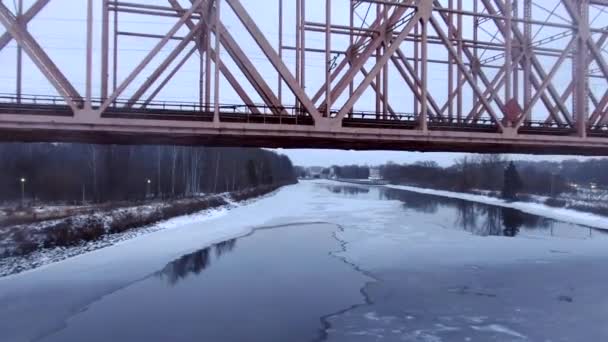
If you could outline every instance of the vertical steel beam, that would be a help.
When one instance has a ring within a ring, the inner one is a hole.
[[[457,119],[458,123],[462,123],[464,106],[463,93],[464,78],[461,69],[457,67],[457,82],[458,86],[456,98],[457,104]],[[457,54],[459,59],[463,61],[463,28],[464,30],[463,16],[461,12],[463,9],[463,0],[458,0],[457,9],[458,13],[457,26],[458,35],[457,33]]]
[[[296,83],[300,85],[302,84],[301,79],[301,70],[302,64],[301,60],[302,52],[302,42],[301,38],[302,28],[302,13],[301,15],[302,7],[301,0],[296,0],[296,18],[295,22],[296,34],[295,40],[296,38],[295,47],[296,45],[295,54],[295,75]],[[295,106],[298,111],[300,110],[300,104],[297,97],[295,97]]]
[[[385,45],[385,33],[381,31],[377,33],[384,36],[381,43],[376,50],[376,63],[380,63],[381,57],[383,53],[383,48]],[[381,98],[379,92],[375,92],[375,103],[376,119],[381,119]],[[382,12],[382,7],[381,3],[376,3],[376,21],[379,21],[383,19],[384,15]],[[379,72],[376,76],[375,84],[380,85],[382,81],[381,78],[382,72]],[[387,29],[384,27],[384,31]]]
[[[102,12],[101,45],[101,83],[100,96],[102,101],[108,96],[109,76],[109,18],[109,0],[102,0]]]
[[[220,120],[219,113],[220,115],[220,74],[221,52],[221,30],[220,26],[221,20],[221,0],[215,0],[215,4],[216,8],[215,13],[215,50],[216,54],[215,67],[214,94],[214,122],[218,123]],[[208,54],[210,56],[210,49]]]
[[[473,49],[473,55],[474,57],[472,61],[473,67],[471,68],[473,73],[473,82],[475,87],[479,86],[478,85],[478,77],[479,59],[479,55],[478,46],[477,42],[479,41],[479,17],[475,16],[473,19],[473,40],[475,43]],[[478,0],[473,0],[473,13],[479,13],[479,5]],[[480,100],[475,92],[472,97],[473,101],[473,106],[480,101]]]
[[[513,98],[519,105],[520,85],[520,77],[519,79],[520,72],[519,63],[513,60]],[[512,16],[514,21],[515,21],[514,25],[519,25],[520,20],[519,13],[519,0],[513,0],[512,11]],[[517,51],[512,58],[521,61],[522,47],[522,42],[520,41],[514,46],[512,46],[513,51]]]
[[[279,29],[278,36],[278,48],[279,58],[283,60],[283,34],[284,36],[283,29],[284,22],[283,18],[284,12],[283,6],[284,6],[283,0],[278,0],[278,31]],[[277,71],[278,88],[277,93],[279,101],[283,103],[283,93],[282,89],[283,83],[281,79],[280,75]]]
[[[524,0],[524,38],[522,42],[524,46],[523,47],[524,60],[523,65],[523,97],[524,95],[523,103],[526,104],[530,103],[532,96],[532,66],[530,57],[532,46],[532,0]],[[531,116],[527,118],[528,121],[533,120]]]
[[[388,120],[388,97],[389,91],[388,87],[389,69],[390,64],[386,63],[383,69],[382,78],[382,95],[379,91],[378,93],[382,101],[383,120]],[[388,22],[388,14],[389,8],[385,3],[383,6],[384,19],[383,17],[384,22]],[[384,44],[383,53],[386,53],[386,48],[390,40],[386,39]]]
[[[86,30],[87,34],[86,53],[86,62],[85,99],[85,109],[92,109],[92,104],[93,62],[93,6],[93,0],[87,0],[87,20],[86,18],[87,25]]]
[[[588,53],[587,42],[590,36],[589,19],[589,4],[588,0],[576,0],[578,7],[580,18],[578,21],[578,32],[575,33],[577,38],[574,65],[574,72],[573,79],[576,80],[574,96],[574,103],[577,132],[579,136],[585,138],[587,135],[588,122],[589,116],[588,110],[589,108],[588,103],[589,99],[588,95],[589,83],[589,65],[588,61],[589,57]]]
[[[326,0],[325,6],[326,8],[326,15],[325,22],[326,20],[325,31],[325,82],[326,104],[324,116],[328,118],[332,117],[331,116],[331,109],[333,104],[333,100],[331,97],[331,87],[332,83],[331,78],[331,67],[332,63],[331,58],[331,50],[332,44],[331,29],[332,17],[331,4],[331,0]]]
[[[448,56],[448,78],[447,91],[448,97],[447,101],[448,105],[448,117],[451,123],[454,116],[454,102],[450,97],[454,91],[454,64],[452,59]],[[455,30],[458,30],[454,26],[454,15],[459,15],[452,12],[448,12],[448,20],[449,24],[448,29],[448,35],[451,39],[456,36]],[[454,0],[448,0],[448,7],[450,10],[454,9]],[[461,46],[457,40],[457,50]]]
[[[420,65],[419,67],[420,59],[420,44],[419,40],[420,36],[420,25],[416,25],[414,29],[414,36],[415,38],[413,44],[413,60],[414,58],[413,65],[413,74],[416,79],[420,79]],[[414,93],[413,98],[414,104],[413,108],[415,114],[418,114],[420,110],[420,104],[418,87],[417,84],[415,90],[413,87]]]
[[[506,71],[505,94],[505,103],[511,100],[513,96],[512,93],[512,87],[513,57],[512,34],[513,30],[512,25],[513,25],[512,16],[513,13],[512,0],[505,0],[505,5],[506,11],[503,15],[505,16],[505,24],[506,28],[504,32],[505,46],[505,67]]]
[[[114,10],[113,23],[113,64],[112,62],[113,73],[112,80],[113,84],[112,91],[115,92],[118,86],[118,59],[119,43],[118,30],[119,28],[118,11]],[[107,96],[102,99],[105,100],[107,99]]]
[[[427,99],[428,93],[428,69],[429,65],[428,56],[428,18],[422,18],[420,23],[422,26],[421,49],[421,67],[422,65],[421,74],[421,87],[420,91],[421,95],[421,111],[419,115],[419,126],[421,130],[425,132],[428,130],[428,126],[427,122],[428,118],[428,103]]]
[[[17,63],[17,68],[16,73],[17,71],[16,85],[17,103],[21,103],[22,89],[22,84],[23,64],[22,47],[18,44],[16,53]],[[17,21],[19,25],[26,26],[23,22],[23,0],[19,0],[18,4],[17,17]]]
[[[349,66],[353,66],[350,62],[355,56],[352,55],[355,53],[355,33],[354,29],[355,21],[355,15],[356,7],[355,9],[356,1],[352,0],[349,3],[349,22],[351,29],[349,32],[349,48],[346,53],[348,53],[346,57],[349,62]],[[349,97],[353,95],[354,89],[354,81],[351,81],[349,85]]]
[[[214,0],[210,0],[207,6],[205,11],[202,5],[200,9],[204,12],[202,17],[207,22],[204,39],[204,58],[205,56],[204,63],[205,67],[204,76],[204,82],[205,88],[204,95],[204,101],[205,111],[209,112],[211,109],[211,97],[212,63],[209,52],[211,49],[211,35],[212,29],[215,25],[212,17],[213,13],[213,6]],[[216,30],[215,35],[219,34]]]
[[[307,56],[306,52],[307,52],[306,32],[305,27],[307,15],[306,10],[306,0],[301,0],[301,27],[300,25],[301,31],[300,37],[301,41],[301,66],[300,70],[301,74],[300,78],[301,78],[300,88],[302,89],[304,94],[306,94],[305,89],[306,91],[306,64]],[[304,105],[302,102],[302,106],[305,107]]]

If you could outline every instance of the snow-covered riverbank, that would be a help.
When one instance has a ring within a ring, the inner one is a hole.
[[[409,191],[424,194],[453,198],[491,205],[516,209],[526,213],[532,214],[570,223],[583,225],[595,228],[604,229],[608,230],[608,218],[602,216],[564,208],[555,208],[544,204],[527,202],[509,202],[499,198],[488,196],[447,191],[399,185],[386,185],[390,188]]]
[[[76,216],[65,219],[42,222],[28,225],[13,227],[0,235],[0,255],[5,254],[8,248],[19,248],[14,231],[23,239],[28,238],[19,243],[27,243],[34,249],[30,252],[0,258],[0,277],[15,274],[34,269],[97,250],[115,245],[125,241],[156,232],[203,222],[217,218],[238,207],[250,204],[263,198],[274,195],[277,187],[273,187],[254,189],[237,193],[171,202],[159,202],[141,206],[121,208],[105,212],[97,212],[93,214]],[[50,248],[43,246],[49,235],[58,235],[55,229],[67,230],[59,236],[65,239],[76,239],[72,242]],[[90,241],[81,240],[82,234],[81,230],[92,230],[91,224],[99,225],[99,235],[94,237]],[[120,226],[125,228],[118,231],[113,231],[112,226]],[[194,212],[193,214],[178,214],[185,211]],[[167,218],[156,219],[163,216]]]

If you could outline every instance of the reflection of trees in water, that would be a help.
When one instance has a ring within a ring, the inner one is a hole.
[[[407,191],[387,188],[380,192],[380,197],[384,200],[397,200],[401,201],[406,209],[412,209],[424,213],[435,214],[438,210],[439,205],[443,200],[434,196],[421,194]]]
[[[490,206],[466,201],[459,201],[457,205],[458,213],[456,224],[464,230],[480,236],[503,236],[514,237],[519,233],[522,227],[530,229],[550,229],[554,223],[553,220],[527,214],[515,209],[511,208]]]
[[[502,217],[502,208],[483,205],[467,201],[459,201],[456,206],[458,210],[456,225],[461,227],[464,230],[479,236],[503,236]]]
[[[233,250],[236,246],[236,239],[232,239],[216,244],[215,247],[216,255],[218,258],[225,254],[226,254],[233,251]]]
[[[479,236],[516,236],[523,227],[531,230],[550,229],[556,224],[554,220],[524,213],[516,209],[510,208],[493,206],[459,199],[436,196],[389,188],[380,188],[380,200],[398,200],[402,202],[405,208],[415,210],[422,213],[435,214],[443,207],[453,208],[457,210],[456,219],[454,225],[459,228]]]
[[[367,188],[352,186],[344,186],[332,185],[326,187],[328,190],[335,194],[357,195],[362,194],[367,194],[371,191]]]
[[[516,236],[519,232],[521,227],[523,226],[525,221],[524,217],[525,215],[521,212],[517,210],[510,208],[502,208],[502,221],[504,226],[503,233],[506,236],[512,237]]]
[[[157,274],[162,278],[166,278],[169,284],[173,286],[190,275],[199,275],[210,266],[212,255],[211,253],[214,248],[217,259],[218,258],[232,251],[236,246],[236,239],[225,241],[212,246],[184,256],[166,265],[165,268]]]
[[[466,231],[472,232],[476,231],[477,223],[477,218],[476,207],[474,203],[466,201],[458,201],[456,206],[458,210],[458,215],[456,221],[456,225],[462,227]]]
[[[482,231],[484,235],[489,236],[499,236],[503,235],[502,219],[504,215],[504,208],[489,206],[482,206],[482,211],[485,212],[485,220]]]

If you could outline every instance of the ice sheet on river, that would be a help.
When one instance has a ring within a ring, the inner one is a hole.
[[[382,200],[367,198],[337,196],[323,187],[330,182],[304,182],[298,185],[283,188],[273,196],[234,209],[227,215],[206,220],[200,218],[171,229],[163,230],[22,274],[0,279],[0,330],[7,341],[25,341],[61,326],[76,311],[83,310],[92,303],[160,270],[171,261],[217,242],[244,235],[259,226],[304,222],[326,222],[344,227],[339,236],[347,245],[347,252],[341,255],[362,269],[381,272],[393,268],[408,269],[407,273],[443,269],[462,268],[474,271],[494,265],[508,265],[522,263],[533,265],[547,265],[574,258],[592,258],[608,254],[605,238],[581,239],[539,237],[512,239],[476,236],[460,230],[452,230],[403,210],[403,203],[397,200]],[[497,328],[496,321],[475,325],[483,329]],[[464,293],[486,293],[481,289],[465,289]],[[360,320],[373,310],[357,313]],[[367,317],[386,317],[381,312]],[[25,314],[29,320],[14,320]],[[523,334],[510,325],[507,329]]]

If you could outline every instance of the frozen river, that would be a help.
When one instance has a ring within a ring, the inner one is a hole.
[[[320,181],[297,184],[251,204],[183,224],[15,276],[0,279],[0,341],[378,341],[608,341],[608,296],[605,291],[608,278],[608,235],[604,231],[527,214],[513,209],[386,188],[355,186]]]

